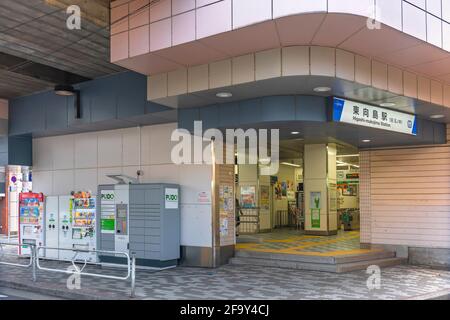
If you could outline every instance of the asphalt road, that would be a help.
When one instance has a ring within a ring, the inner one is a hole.
[[[60,298],[43,295],[42,294],[19,290],[1,287],[0,288],[0,301],[5,300],[61,300]]]

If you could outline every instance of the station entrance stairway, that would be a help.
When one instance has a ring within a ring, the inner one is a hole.
[[[382,268],[406,263],[406,259],[396,257],[395,252],[388,251],[381,249],[360,249],[359,232],[355,231],[349,232],[341,232],[336,236],[326,237],[308,236],[301,234],[295,230],[278,230],[271,233],[238,237],[235,257],[229,261],[234,265],[251,265],[291,269],[320,271],[338,273],[350,272],[357,270],[365,270],[370,266],[375,265]]]

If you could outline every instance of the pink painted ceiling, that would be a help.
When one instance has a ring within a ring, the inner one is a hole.
[[[371,30],[366,27],[367,18],[353,15],[334,13],[313,13],[292,16],[271,20],[254,25],[223,33],[143,55],[135,58],[118,61],[120,65],[147,75],[170,71],[183,66],[191,66],[220,60],[248,53],[285,46],[302,45],[319,45],[339,48],[393,65],[450,84],[450,53],[409,35],[385,25],[379,30]]]

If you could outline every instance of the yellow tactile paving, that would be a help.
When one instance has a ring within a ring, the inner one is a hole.
[[[337,236],[329,237],[323,237],[300,235],[293,235],[288,233],[284,234],[281,232],[273,234],[273,237],[277,237],[278,239],[271,238],[267,239],[268,235],[260,235],[264,242],[252,243],[243,243],[235,245],[237,250],[242,250],[259,252],[291,254],[296,255],[319,256],[337,256],[359,254],[374,252],[378,252],[381,250],[367,249],[358,249],[359,236],[359,232],[353,231]],[[278,243],[281,247],[277,248]]]

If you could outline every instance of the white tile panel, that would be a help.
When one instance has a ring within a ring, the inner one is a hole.
[[[51,171],[33,171],[33,191],[35,192],[42,193],[47,196],[48,195],[53,195],[53,172]]]
[[[254,24],[264,21],[272,19],[272,0],[233,0],[233,29],[235,29]]]
[[[182,68],[168,73],[168,94],[169,96],[173,96],[187,93],[187,70],[186,68]]]
[[[388,90],[391,92],[403,95],[403,73],[401,69],[392,66],[388,66]]]
[[[335,68],[336,58],[335,49],[331,48],[319,47],[311,47],[311,74],[315,75],[328,76],[335,76],[336,66]]]
[[[404,93],[404,95],[408,97],[417,98],[418,96],[418,80],[416,75],[412,73],[408,72],[403,72]]]
[[[403,5],[403,31],[413,36],[422,40],[426,41],[427,35],[426,17],[426,13],[418,8],[408,3],[404,2]]]
[[[53,138],[40,138],[36,139],[33,139],[33,169],[38,171],[53,170],[53,165],[52,144]]]
[[[442,21],[439,19],[429,14],[427,14],[427,39],[428,43],[430,43],[436,46],[441,48],[442,46]]]
[[[221,60],[223,61],[214,62],[209,65],[209,88],[211,89],[223,87],[227,86],[231,86],[232,82],[232,64],[231,59]]]
[[[442,105],[443,103],[443,88],[442,84],[436,81],[431,81],[431,90],[430,88],[431,96],[431,102],[438,105]]]
[[[356,80],[355,79],[355,55],[352,53],[343,50],[337,49],[336,52],[336,77],[347,80],[352,81]]]
[[[133,128],[122,129],[122,149],[123,147],[122,156],[122,165],[125,166],[139,165],[140,161],[139,159],[140,145],[140,129],[137,127]]]
[[[423,77],[418,77],[418,99],[429,102],[431,98],[431,84],[430,80]]]
[[[68,135],[66,136],[60,136],[56,137],[52,140],[53,158],[53,170],[68,169],[72,169],[74,166],[74,156],[75,148],[74,139],[73,135]]]
[[[95,169],[76,169],[74,172],[74,191],[89,191],[93,193],[93,194],[97,194],[98,180],[97,182],[98,176],[97,168],[93,168]]]
[[[113,180],[107,177],[107,175],[118,175],[122,174],[122,167],[112,167],[108,168],[99,168],[97,172],[97,182],[99,185],[106,184],[114,184],[117,183]]]
[[[384,90],[388,90],[388,67],[386,64],[376,61],[372,61],[372,85],[377,88]]]
[[[376,20],[381,22],[398,30],[402,30],[402,0],[376,0]]]
[[[209,77],[209,67],[208,63],[203,65],[196,66],[188,68],[188,92],[194,92],[199,91],[208,90],[209,86],[208,75]]]
[[[196,28],[197,36],[196,34],[197,39],[198,39],[229,31],[232,29],[232,5],[231,7],[232,0],[224,0],[219,2],[197,9],[197,13],[196,17],[197,21]]]
[[[74,170],[55,170],[57,171],[53,171],[53,190],[52,195],[70,195],[71,192],[74,191]]]
[[[320,12],[327,12],[327,0],[273,0],[273,17],[274,19],[295,14],[303,13]]]
[[[294,46],[282,48],[282,76],[306,75],[310,75],[310,48],[306,46]]]
[[[273,78],[281,76],[281,49],[273,49],[271,50],[263,51],[255,54],[255,77],[256,81],[261,80]]]
[[[185,43],[190,42],[195,40],[196,36],[196,15],[195,11],[188,11],[190,12],[183,13],[172,18],[172,45],[174,46]]]
[[[117,130],[111,131],[106,131],[98,133],[98,167],[107,167],[122,166],[122,136],[121,132]]]
[[[238,84],[255,81],[255,63],[254,54],[244,55],[245,56],[236,57],[232,59],[232,79],[233,85]]]
[[[369,17],[374,17],[375,9],[375,0],[328,0],[328,11],[331,12],[346,13],[359,15]]]
[[[78,134],[74,136],[75,154],[74,153],[75,163],[75,168],[96,168],[98,163],[98,148],[97,133],[84,133],[82,134]]]
[[[356,55],[355,60],[355,81],[362,84],[371,85],[371,63],[370,59],[367,58],[362,56]]]

